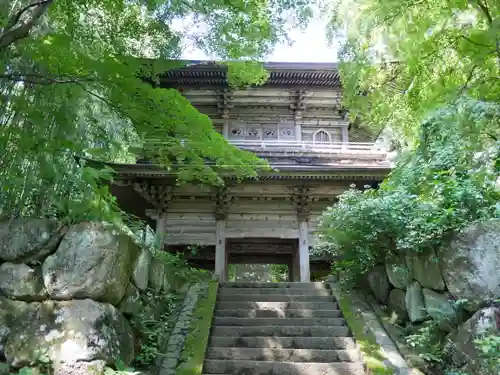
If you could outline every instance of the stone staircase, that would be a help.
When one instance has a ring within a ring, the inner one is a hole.
[[[222,284],[220,288],[211,330],[211,335],[204,363],[203,374],[234,375],[365,375],[366,371],[359,351],[334,298],[325,284],[321,283],[255,283],[238,282]]]

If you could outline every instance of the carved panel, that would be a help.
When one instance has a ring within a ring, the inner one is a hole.
[[[244,139],[245,137],[245,124],[236,122],[231,122],[229,128],[229,138],[236,139]]]
[[[247,125],[246,128],[246,138],[249,139],[261,139],[262,132],[261,125]]]
[[[291,140],[295,139],[295,128],[293,124],[280,124],[279,127],[279,138],[282,139],[287,140]]]
[[[267,139],[272,140],[278,139],[278,129],[277,125],[267,125],[263,126],[263,139]]]

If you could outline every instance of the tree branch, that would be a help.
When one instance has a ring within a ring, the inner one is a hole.
[[[18,40],[22,39],[27,37],[31,31],[31,30],[40,19],[47,10],[51,4],[52,4],[53,0],[47,0],[36,3],[34,3],[18,12],[13,18],[16,22],[12,25],[4,30],[0,36],[0,51],[5,49]],[[17,27],[13,28],[18,22],[23,13],[34,7],[35,8],[32,12],[32,17],[25,22],[21,23]]]
[[[460,37],[473,44],[481,47],[485,47],[489,48],[493,46],[489,45],[488,45],[477,42],[471,39],[470,38],[463,35],[460,35]]]
[[[42,5],[51,1],[52,0],[43,0],[45,1],[41,1],[27,5],[14,15],[8,24],[6,28],[6,29],[10,29],[16,25],[19,21],[23,14],[30,9],[37,6]]]
[[[60,76],[62,77],[51,77],[40,74],[27,73],[19,74],[0,74],[0,79],[10,80],[16,82],[24,82],[32,84],[39,84],[43,85],[56,84],[77,84],[81,82],[92,82],[97,80],[89,77],[79,77],[77,78]]]

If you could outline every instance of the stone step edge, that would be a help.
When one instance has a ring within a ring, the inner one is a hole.
[[[212,327],[254,327],[269,326],[277,323],[276,321],[286,322],[286,324],[276,324],[282,327],[304,327],[308,328],[327,327],[333,327],[346,326],[347,324],[344,318],[340,317],[326,318],[298,318],[290,317],[280,318],[258,317],[254,318],[244,317],[220,317],[214,316],[212,323]],[[329,325],[323,325],[320,320],[328,320]],[[306,322],[309,324],[298,324]]]
[[[328,290],[330,284],[323,282],[277,282],[273,283],[257,282],[253,282],[237,281],[235,282],[221,282],[220,287],[238,288],[247,287],[247,284],[250,288],[254,287],[271,288],[284,288],[288,289],[293,287],[302,289],[313,286],[319,286],[323,287]]]
[[[269,354],[273,356],[277,353],[300,356],[309,354],[316,357],[329,356],[336,357],[336,361],[320,362],[316,359],[317,363],[345,363],[362,362],[362,355],[358,349],[317,349],[297,348],[260,348],[238,347],[228,347],[214,346],[208,345],[205,359],[224,360],[232,360],[225,358],[218,358],[211,351],[227,352],[227,354],[244,355],[258,355],[265,357]],[[289,359],[285,360],[273,359],[275,360],[269,359],[248,358],[246,359],[233,359],[236,360],[247,360],[258,361],[287,362],[310,363],[308,360],[297,360]],[[263,352],[263,349],[268,352],[268,353]],[[354,360],[351,358],[357,358]]]

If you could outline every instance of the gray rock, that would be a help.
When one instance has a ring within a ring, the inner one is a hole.
[[[406,309],[406,291],[399,289],[394,289],[389,293],[388,309],[391,315],[390,319],[392,323],[402,324],[408,321],[408,313]]]
[[[440,254],[443,276],[449,291],[456,300],[468,300],[465,308],[473,313],[483,306],[484,301],[500,299],[500,220],[491,220],[485,222],[472,225],[460,233],[456,233],[449,244],[443,248]]]
[[[438,258],[434,252],[430,252],[428,253],[415,253],[406,256],[406,262],[414,280],[418,281],[425,288],[437,290],[445,290],[445,284],[442,275]]]
[[[389,296],[390,287],[388,278],[385,270],[385,266],[376,266],[368,275],[368,284],[372,292],[377,300],[382,304],[387,305]]]
[[[18,321],[12,327],[5,346],[5,356],[12,367],[21,367],[35,364],[41,360],[50,360],[55,369],[63,363],[88,362],[96,360],[103,360],[106,364],[113,365],[120,359],[127,365],[133,360],[134,346],[132,331],[130,325],[120,312],[109,303],[100,303],[89,299],[60,302],[48,301],[39,304],[35,314],[31,316],[29,320]]]
[[[133,283],[129,283],[129,284],[126,290],[125,295],[119,305],[119,309],[122,313],[135,315],[139,313],[143,310],[143,305],[141,299],[140,293]]]
[[[71,227],[63,239],[56,252],[45,260],[42,267],[44,283],[51,298],[57,300],[66,300],[74,298],[90,298],[94,300],[111,303],[115,305],[119,303],[123,297],[133,271],[134,264],[138,254],[138,249],[128,236],[102,224],[84,222]]]
[[[97,360],[96,361],[86,362],[81,361],[75,362],[63,363],[57,364],[53,370],[52,375],[101,375],[105,374],[105,369],[106,365],[105,361]]]
[[[152,288],[158,290],[169,290],[168,277],[165,262],[161,258],[153,257],[151,263],[149,277],[149,283]]]
[[[0,260],[19,263],[22,262],[26,263],[41,260],[54,251],[59,243],[64,232],[62,225],[58,221],[38,218],[19,218],[0,222]]]
[[[399,255],[392,257],[386,261],[386,272],[389,280],[394,287],[400,289],[406,289],[408,285],[412,282],[412,275],[408,267],[407,267],[404,255]]]
[[[428,289],[423,289],[423,292],[426,309],[428,313],[434,321],[436,321],[441,329],[446,332],[450,332],[458,327],[462,315],[460,309],[456,307],[452,296],[446,293],[441,293]]]
[[[41,300],[45,298],[47,294],[41,275],[41,272],[37,272],[29,266],[24,264],[3,263],[0,267],[0,290],[5,296],[21,300],[32,301]]]
[[[152,255],[149,249],[142,249],[140,254],[135,264],[134,269],[132,276],[132,279],[134,283],[140,290],[145,291],[148,287],[150,267],[152,258]]]
[[[496,366],[488,363],[482,355],[482,351],[475,341],[487,336],[500,336],[500,307],[488,307],[477,312],[467,321],[460,326],[454,339],[455,349],[459,353],[461,357],[467,364],[467,369],[471,374],[492,375],[496,375],[500,374],[500,364],[496,361]]]
[[[405,297],[406,309],[408,313],[409,318],[412,323],[424,321],[428,318],[428,313],[427,313],[421,286],[418,282],[414,282],[408,286]]]
[[[4,356],[4,346],[11,330],[11,326],[17,321],[20,322],[24,322],[31,312],[35,311],[38,304],[34,303],[29,304],[25,302],[21,301],[15,301],[2,296],[0,296],[0,357]]]

